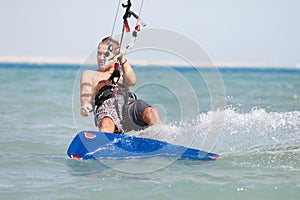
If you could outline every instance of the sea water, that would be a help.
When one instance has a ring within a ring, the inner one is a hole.
[[[163,158],[103,161],[102,160],[86,161],[73,160],[67,157],[66,151],[70,142],[78,130],[87,129],[94,129],[92,116],[84,118],[79,115],[79,79],[82,69],[75,65],[4,64],[0,65],[1,84],[0,109],[1,116],[0,131],[0,199],[158,199],[299,199],[300,195],[300,69],[221,68],[217,70],[176,67],[164,68],[152,66],[139,68],[135,67],[138,83],[133,89],[137,96],[147,101],[158,109],[165,124],[159,127],[151,127],[145,130],[127,133],[138,136],[154,138],[185,146],[209,150],[221,156],[215,162],[204,162],[184,160],[170,160]]]

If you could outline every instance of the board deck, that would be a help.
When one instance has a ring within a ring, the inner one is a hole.
[[[181,159],[201,160],[206,161],[211,161],[217,159],[219,155],[196,149],[175,145],[169,143],[151,139],[132,136],[108,133],[103,132],[89,131],[80,131],[75,137],[71,143],[67,151],[68,156],[74,159],[81,159],[85,160],[90,159],[135,159],[142,158],[161,157]]]

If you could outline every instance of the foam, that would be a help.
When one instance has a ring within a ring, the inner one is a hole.
[[[136,132],[135,135],[165,141],[179,145],[182,145],[194,148],[201,149],[206,146],[207,138],[214,128],[219,131],[214,146],[210,149],[217,153],[230,154],[239,154],[250,153],[254,151],[269,151],[272,149],[286,149],[299,146],[300,142],[300,111],[284,112],[268,112],[264,109],[253,108],[249,113],[240,113],[232,108],[228,108],[223,111],[211,111],[206,113],[202,113],[192,120],[172,123],[161,126],[154,126],[142,131]],[[216,115],[225,116],[220,123],[212,123]]]

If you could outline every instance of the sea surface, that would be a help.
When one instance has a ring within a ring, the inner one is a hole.
[[[0,117],[0,199],[41,199],[45,200],[62,199],[238,199],[299,199],[300,195],[300,69],[286,68],[235,68],[203,69],[180,67],[165,67],[151,66],[135,67],[138,83],[132,90],[142,99],[146,100],[159,110],[164,125],[127,133],[134,135],[159,139],[173,143],[211,151],[221,156],[214,162],[204,162],[185,160],[169,160],[165,158],[140,159],[104,161],[106,160],[81,161],[68,158],[66,152],[69,144],[79,130],[96,130],[92,116],[84,118],[79,115],[79,78],[84,68],[76,65],[61,65],[2,63],[0,67]]]

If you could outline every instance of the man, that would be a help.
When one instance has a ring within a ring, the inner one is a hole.
[[[81,91],[80,95],[81,107],[81,116],[88,116],[90,111],[94,110],[95,123],[99,128],[100,132],[120,133],[122,134],[126,131],[143,129],[148,126],[158,124],[163,124],[156,109],[152,107],[145,101],[135,99],[133,94],[129,92],[129,87],[135,85],[136,81],[136,77],[133,69],[125,57],[124,54],[120,53],[120,47],[117,41],[109,37],[102,39],[98,46],[97,59],[99,69],[97,71],[87,70],[83,72],[81,79]],[[113,61],[107,64],[106,60],[114,60],[118,59],[122,69],[119,80],[118,77],[113,77],[115,66]],[[117,84],[113,84],[114,80]]]

